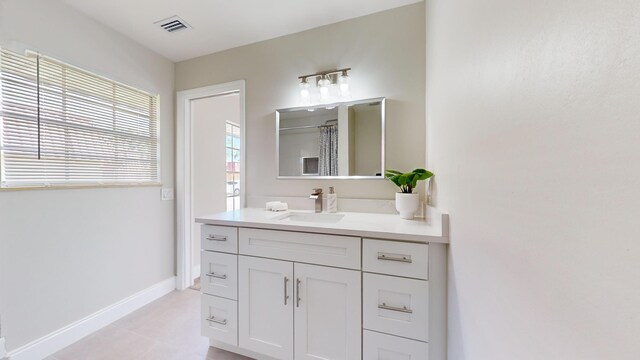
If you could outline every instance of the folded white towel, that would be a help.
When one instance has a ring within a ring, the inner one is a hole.
[[[284,211],[288,210],[288,204],[283,202],[277,201],[266,202],[266,210],[271,211]]]
[[[276,204],[272,207],[272,211],[284,211],[288,210],[288,204],[286,203],[282,203]]]

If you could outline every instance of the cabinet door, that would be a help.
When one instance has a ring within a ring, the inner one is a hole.
[[[295,331],[295,360],[316,360],[320,359],[341,360],[361,360],[361,275],[359,271],[347,270],[295,263],[296,286]]]
[[[293,263],[289,262],[251,257],[239,256],[239,302],[239,347],[279,359],[286,360],[293,360],[293,306],[294,302],[293,289]]]

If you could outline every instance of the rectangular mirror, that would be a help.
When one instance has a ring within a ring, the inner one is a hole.
[[[278,178],[283,179],[383,179],[384,166],[385,110],[385,98],[375,98],[362,100],[306,107],[282,109],[276,111],[276,157]]]

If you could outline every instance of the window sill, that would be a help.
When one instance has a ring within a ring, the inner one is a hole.
[[[35,186],[9,187],[1,187],[0,192],[22,191],[39,190],[58,190],[81,189],[92,189],[115,188],[125,188],[148,187],[162,187],[162,183],[124,183],[120,184],[59,184],[47,186],[39,185]]]

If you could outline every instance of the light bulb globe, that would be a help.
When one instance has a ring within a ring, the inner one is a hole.
[[[350,85],[350,78],[345,71],[343,74],[338,78],[338,82],[341,95],[341,96],[345,97],[349,95]]]

